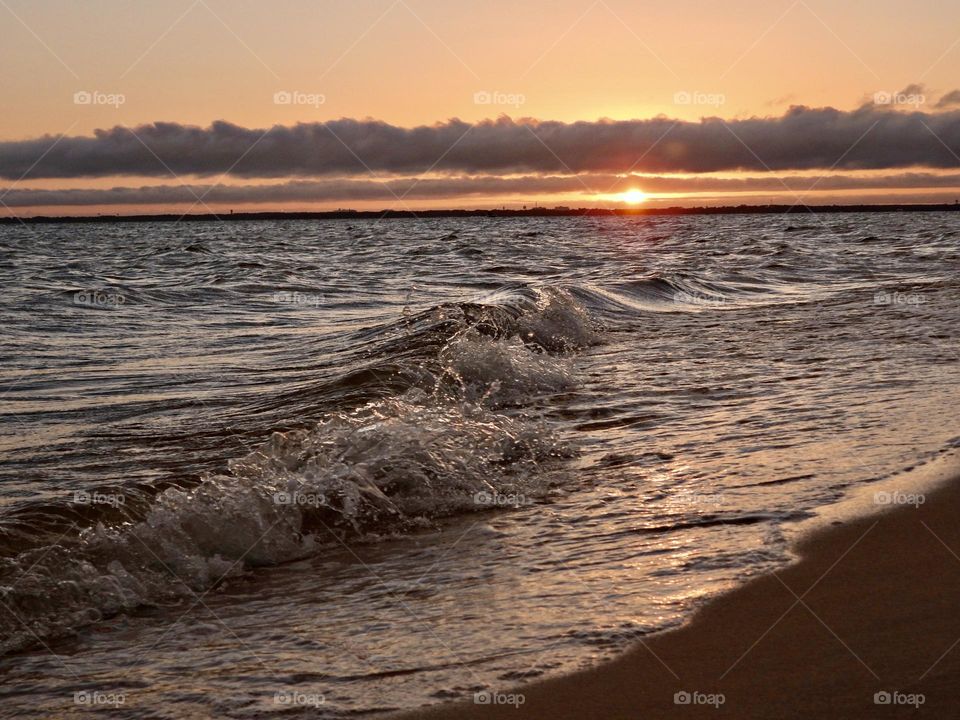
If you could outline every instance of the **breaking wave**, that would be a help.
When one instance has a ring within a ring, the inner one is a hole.
[[[0,615],[0,651],[10,652],[138,606],[176,602],[254,568],[299,559],[345,537],[373,538],[431,527],[441,517],[490,509],[492,497],[540,499],[562,478],[562,460],[576,452],[539,413],[538,399],[577,385],[574,350],[600,341],[597,325],[570,293],[559,288],[511,296],[504,304],[437,307],[407,321],[406,345],[415,337],[431,354],[377,360],[403,365],[397,372],[407,379],[396,393],[344,410],[331,410],[311,426],[275,433],[244,456],[229,461],[223,471],[207,473],[193,486],[170,486],[154,495],[142,510],[127,509],[119,521],[108,505],[77,533],[0,558],[0,595],[9,611]],[[428,318],[425,331],[417,322]]]

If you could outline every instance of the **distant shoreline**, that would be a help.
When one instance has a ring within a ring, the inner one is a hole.
[[[803,214],[925,212],[960,212],[960,203],[942,204],[885,204],[863,205],[748,205],[705,207],[631,208],[604,209],[598,208],[539,207],[516,210],[505,209],[461,210],[452,209],[415,211],[398,210],[365,211],[343,210],[312,212],[250,212],[215,214],[168,214],[6,217],[0,218],[0,224],[113,223],[161,222],[189,221],[193,222],[263,220],[303,220],[465,218],[588,217],[765,214]]]

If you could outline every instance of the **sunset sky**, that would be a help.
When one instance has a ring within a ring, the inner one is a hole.
[[[609,0],[454,3],[437,0],[167,0],[0,0],[0,60],[4,69],[0,146],[0,215],[331,209],[518,207],[531,204],[593,206],[917,201],[954,201],[960,192],[960,4],[946,0],[763,1],[650,3]]]

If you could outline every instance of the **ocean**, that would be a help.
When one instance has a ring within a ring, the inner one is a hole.
[[[70,717],[106,705],[117,718],[266,717],[282,712],[329,718],[364,716],[492,692],[601,662],[645,635],[678,624],[707,598],[790,561],[789,531],[850,494],[960,446],[960,225],[956,213],[910,213],[203,222],[0,226],[0,457],[0,705],[10,714]]]

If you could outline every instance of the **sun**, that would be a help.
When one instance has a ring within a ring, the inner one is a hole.
[[[648,198],[647,194],[641,190],[637,189],[630,189],[621,194],[622,201],[628,204],[635,205],[642,203]]]

